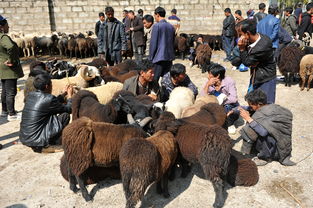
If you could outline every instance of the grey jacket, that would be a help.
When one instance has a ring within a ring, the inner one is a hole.
[[[297,26],[296,21],[297,19],[295,15],[291,15],[288,17],[287,18],[283,26],[284,29],[292,36],[296,36]]]
[[[123,90],[126,90],[131,92],[137,96],[138,95],[138,83],[139,75],[135,76],[134,76],[126,80],[123,85]],[[154,81],[153,81],[149,83],[148,84],[148,94],[155,93],[157,95],[159,94],[160,88],[158,83]]]
[[[103,22],[100,26],[98,36],[98,53],[107,53],[114,54],[113,51],[127,50],[127,44],[126,40],[125,31],[123,23],[122,23],[115,18],[113,22],[112,31],[112,39],[108,38],[110,37],[108,33],[108,25],[107,21]],[[110,47],[110,52],[109,50]]]

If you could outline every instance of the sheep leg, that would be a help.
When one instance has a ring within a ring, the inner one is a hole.
[[[307,86],[307,91],[311,90],[310,89],[311,84],[313,77],[312,73],[311,75],[309,75]]]
[[[300,75],[302,81],[301,82],[301,88],[300,88],[302,92],[304,89],[304,87],[306,79],[306,75]]]
[[[87,190],[85,185],[82,179],[78,176],[76,176],[76,179],[79,185],[80,189],[82,193],[83,198],[87,201],[91,201],[92,199],[91,195],[89,193],[88,195],[88,190]]]
[[[70,190],[71,190],[75,193],[77,193],[78,189],[76,185],[77,183],[75,176],[72,172],[70,168],[68,166],[68,175],[70,186]]]
[[[214,208],[219,208],[223,207],[224,204],[226,199],[227,194],[224,188],[224,184],[222,179],[219,178],[217,181],[212,182],[214,188],[215,194],[215,201],[213,205]]]
[[[189,162],[183,158],[181,158],[181,163],[182,169],[181,176],[182,178],[186,178],[191,170],[191,166],[187,163]]]
[[[288,71],[285,75],[285,87],[289,86],[290,80],[290,74]]]
[[[165,198],[169,198],[170,196],[169,192],[168,191],[168,174],[169,176],[168,170],[163,176],[161,179],[163,194],[163,195]]]

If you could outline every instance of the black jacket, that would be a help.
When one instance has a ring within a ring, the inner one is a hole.
[[[235,35],[235,20],[233,16],[234,15],[229,15],[231,16],[226,17],[223,22],[223,29],[222,33],[224,36],[231,37]]]
[[[98,20],[95,26],[95,33],[97,37],[98,35],[101,23],[100,19],[99,22]]]
[[[264,83],[273,79],[276,77],[276,65],[274,59],[274,51],[272,47],[272,42],[270,38],[264,35],[260,34],[261,38],[257,44],[256,44],[250,51],[248,47],[246,51],[240,51],[240,57],[243,64],[251,68],[250,73],[251,71],[251,78],[252,84],[259,84]]]
[[[132,38],[133,37],[136,44],[138,46],[142,46],[145,44],[144,39],[144,28],[142,19],[137,16],[135,16],[134,19],[130,20],[129,18],[125,23],[125,28],[127,35]],[[128,31],[132,26],[135,29],[132,31]],[[133,32],[133,36],[132,35]]]
[[[43,147],[49,144],[49,139],[54,137],[61,133],[62,129],[64,128],[61,123],[58,119],[57,114],[64,113],[64,112],[71,113],[71,100],[66,105],[62,104],[58,98],[50,94],[39,91],[30,92],[26,100],[24,108],[22,112],[22,119],[20,125],[20,139],[23,144],[29,146],[36,146]]]
[[[303,36],[305,32],[308,32],[311,37],[312,32],[313,32],[312,28],[311,19],[311,15],[306,12],[302,14],[302,19],[299,27],[298,28],[299,39],[302,40]]]
[[[267,16],[267,14],[262,12],[259,12],[254,15],[254,19],[257,23],[261,21],[263,18]]]

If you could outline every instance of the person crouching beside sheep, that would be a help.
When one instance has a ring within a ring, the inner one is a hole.
[[[61,149],[60,145],[62,141],[61,136],[62,131],[69,122],[70,121],[71,105],[71,98],[73,94],[73,86],[66,86],[64,95],[56,97],[51,95],[52,85],[50,76],[47,74],[40,74],[35,77],[33,84],[36,90],[36,91],[30,93],[26,99],[24,108],[22,112],[22,119],[20,125],[20,134],[19,136],[20,140],[23,144],[32,148],[34,152],[54,152]],[[67,104],[62,104],[65,102],[63,96],[67,94]],[[48,147],[51,145],[56,145],[54,146]]]
[[[178,63],[173,65],[168,73],[163,76],[161,83],[161,96],[160,101],[162,102],[166,102],[169,98],[170,93],[172,92],[175,87],[186,87],[192,90],[194,94],[195,98],[198,94],[198,90],[194,83],[191,81],[188,75],[186,75],[186,67],[182,64]]]
[[[203,88],[200,94],[202,96],[208,94],[216,96],[219,102],[219,104],[223,106],[226,113],[228,113],[234,108],[239,106],[236,85],[235,81],[231,77],[225,76],[225,68],[218,64],[211,64],[208,72],[208,79]],[[239,113],[232,113],[227,117],[225,126],[228,127],[228,132],[231,134],[236,134],[236,129],[234,123],[239,117]]]
[[[260,89],[258,89],[249,93],[245,96],[245,100],[248,102],[249,106],[254,112],[251,117],[249,112],[239,107],[240,115],[247,123],[241,130],[240,133],[243,140],[243,144],[241,150],[243,154],[250,154],[252,146],[254,146],[257,152],[257,156],[253,158],[254,162],[259,166],[264,165],[271,161],[275,160],[286,166],[292,166],[296,164],[290,160],[292,148],[292,142],[291,138],[292,132],[292,124],[293,116],[290,110],[276,104],[267,104],[267,96],[265,92]]]
[[[138,66],[140,70],[139,71],[139,75],[135,76],[132,77],[126,80],[123,85],[123,90],[126,90],[131,92],[137,96],[138,95],[147,95],[154,101],[158,100],[159,93],[160,89],[159,84],[155,81],[154,80],[154,67],[153,63],[149,60],[144,60],[141,62],[139,62]]]

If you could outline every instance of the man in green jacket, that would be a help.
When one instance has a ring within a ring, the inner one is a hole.
[[[14,41],[7,35],[6,35],[9,31],[9,27],[8,23],[6,19],[0,15],[0,76],[2,88],[1,98],[2,104],[2,110],[1,117],[8,117],[8,121],[19,120],[20,116],[15,110],[14,104],[15,102],[15,97],[17,93],[17,79],[24,76],[21,64],[20,64],[18,47]]]

